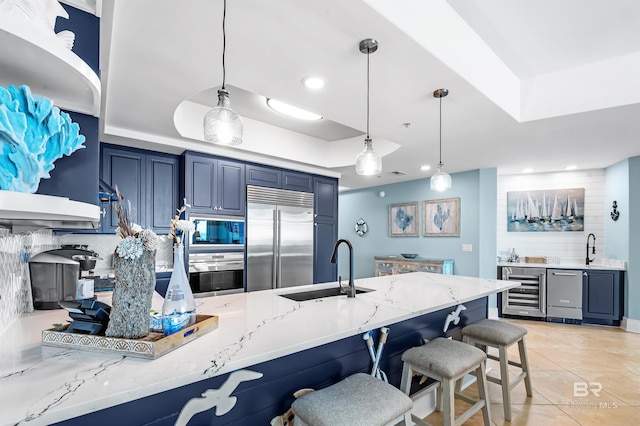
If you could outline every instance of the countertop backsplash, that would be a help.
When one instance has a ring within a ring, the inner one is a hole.
[[[114,253],[117,245],[122,238],[114,234],[66,234],[58,237],[59,239],[58,244],[83,244],[87,245],[89,250],[92,250],[98,253],[102,259],[96,262],[95,271],[109,271],[113,269]],[[173,261],[173,248],[172,240],[163,235],[159,235],[159,243],[156,252],[156,269],[158,272],[171,270]]]
[[[0,229],[0,335],[24,312],[31,312],[33,308],[29,276],[28,261],[29,257],[46,250],[57,248],[51,230],[40,230],[32,232],[19,234],[10,234],[8,230]]]

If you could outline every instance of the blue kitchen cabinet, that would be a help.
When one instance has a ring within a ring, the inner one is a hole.
[[[316,221],[321,221],[326,222],[337,221],[338,213],[338,186],[337,179],[322,177],[316,177],[313,179],[314,197],[314,216]]]
[[[303,173],[291,171],[282,171],[282,189],[289,190],[304,192],[314,192],[313,183],[313,176]]]
[[[332,282],[337,280],[337,264],[331,263],[330,261],[334,245],[337,241],[338,225],[337,221],[333,222],[318,222],[314,223],[314,261],[313,282],[317,283]],[[344,246],[339,250],[347,250]],[[347,281],[347,276],[343,278]]]
[[[622,314],[623,289],[624,275],[623,271],[596,270],[586,270],[583,274],[583,323],[588,323],[619,326]]]
[[[251,164],[247,164],[246,169],[246,184],[250,185],[288,190],[304,192],[313,192],[313,176],[308,174],[265,166]]]
[[[185,172],[184,184],[186,201],[191,205],[190,212],[217,215],[244,216],[246,211],[245,165],[239,162],[218,158],[204,154],[188,152],[184,154]]]
[[[156,272],[156,278],[155,291],[159,293],[164,298],[171,278],[172,272]]]
[[[338,238],[338,186],[337,179],[322,177],[313,177],[314,199],[314,283],[337,281],[337,265],[330,262],[333,248]]]
[[[177,156],[136,149],[102,144],[102,168],[101,172],[102,180],[113,188],[117,187],[123,198],[124,205],[129,211],[131,221],[143,227],[150,227],[158,234],[165,234],[169,232],[170,223],[178,207],[179,161]],[[101,227],[102,233],[114,233],[118,225],[118,218],[113,208],[104,204],[105,209]]]
[[[146,226],[152,228],[157,234],[168,234],[170,230],[171,221],[176,214],[179,207],[182,203],[179,202],[179,158],[174,155],[157,154],[153,154],[147,155],[145,160],[146,176],[145,193],[146,211]]]
[[[282,171],[279,169],[270,167],[251,164],[246,164],[246,184],[249,185],[273,188],[282,189]]]

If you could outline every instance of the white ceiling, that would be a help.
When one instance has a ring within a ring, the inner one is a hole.
[[[640,153],[640,3],[636,0],[383,0],[229,0],[227,7],[226,80],[233,108],[245,119],[244,143],[236,148],[213,147],[202,140],[202,118],[217,101],[215,93],[222,81],[222,0],[191,0],[183,3],[169,0],[103,1],[101,60],[102,93],[101,140],[176,153],[190,149],[340,177],[340,186],[358,188],[429,177],[437,166],[439,103],[431,94],[436,88],[447,87],[451,94],[442,100],[442,157],[447,173],[494,167],[502,174],[520,173],[527,166],[538,172],[562,170],[570,164],[582,169],[603,168]],[[383,154],[383,173],[376,177],[356,176],[353,164],[362,147],[366,125],[366,58],[357,47],[365,37],[378,39],[380,49],[370,57],[371,105],[370,130],[375,150]],[[261,96],[274,98],[325,116],[323,125],[292,121],[264,108]],[[321,74],[328,84],[314,93],[300,84],[303,76]],[[431,172],[418,170],[424,163],[432,166]]]

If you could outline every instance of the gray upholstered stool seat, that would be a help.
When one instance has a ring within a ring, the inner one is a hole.
[[[497,345],[510,345],[521,339],[527,332],[526,328],[503,321],[497,320],[485,319],[464,327],[463,331],[463,335],[480,340],[488,341]]]
[[[491,424],[485,377],[485,362],[487,357],[485,352],[473,346],[458,341],[442,338],[437,338],[422,346],[411,348],[403,353],[402,358],[404,364],[400,389],[408,395],[410,394],[411,385],[413,374],[418,373],[440,381],[440,386],[437,390],[437,408],[440,412],[444,407],[444,425],[458,425],[462,423],[478,411],[482,409],[485,426]],[[468,373],[473,373],[477,379],[479,400],[474,400],[455,391],[455,383]],[[460,399],[472,405],[468,410],[456,419],[454,413],[454,398]]]
[[[357,373],[331,386],[305,395],[294,401],[292,405],[292,410],[295,415],[295,425],[330,426],[361,426],[391,425],[396,424],[404,420],[406,425],[411,425],[411,411],[413,404],[409,397],[391,385],[364,373]]]
[[[527,396],[532,397],[532,388],[525,342],[526,328],[501,320],[485,319],[462,328],[463,341],[474,345],[479,345],[485,349],[489,346],[497,348],[499,356],[488,354],[487,358],[499,361],[500,365],[500,378],[488,376],[487,380],[501,385],[502,389],[504,416],[507,421],[511,421],[511,403],[510,390],[520,382],[524,380]],[[520,362],[511,361],[508,357],[508,347],[518,342]],[[521,373],[510,381],[508,364],[521,368]]]

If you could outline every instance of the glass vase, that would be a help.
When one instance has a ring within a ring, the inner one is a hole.
[[[167,336],[195,323],[196,319],[196,312],[195,301],[184,266],[184,246],[181,244],[174,244],[174,255],[173,270],[165,297],[162,309],[162,318],[164,335]]]

